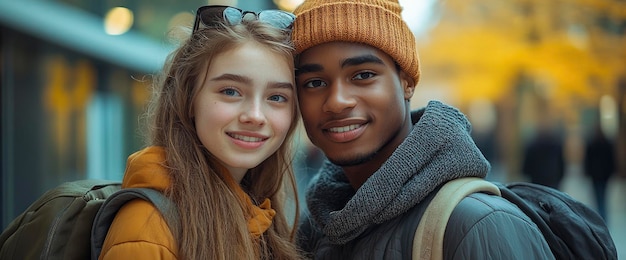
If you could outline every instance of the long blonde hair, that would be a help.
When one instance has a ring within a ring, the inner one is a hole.
[[[299,118],[298,106],[294,103],[292,123],[285,141],[276,152],[258,166],[248,171],[242,182],[242,187],[256,203],[268,197],[277,213],[270,228],[257,240],[249,234],[243,205],[221,176],[223,167],[200,142],[196,132],[192,115],[194,99],[200,90],[197,83],[203,70],[210,67],[212,58],[218,54],[250,41],[254,41],[283,56],[293,65],[293,49],[287,33],[262,22],[245,20],[239,25],[201,29],[195,32],[176,50],[169,55],[161,77],[155,84],[155,96],[151,104],[149,115],[151,125],[149,143],[164,147],[172,185],[165,193],[177,204],[178,214],[166,214],[166,219],[178,244],[179,258],[184,259],[293,259],[298,257],[294,242],[298,211],[295,181],[291,165],[292,157],[289,147]],[[288,193],[295,203],[294,211],[295,217],[294,223],[288,223],[284,210],[286,197]]]

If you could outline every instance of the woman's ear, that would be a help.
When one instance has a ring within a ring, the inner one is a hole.
[[[416,85],[412,77],[411,77],[406,73],[402,70],[401,70],[399,74],[400,78],[400,81],[404,91],[404,99],[406,100],[410,100],[414,93],[414,92]]]

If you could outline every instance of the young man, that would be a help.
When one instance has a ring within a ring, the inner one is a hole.
[[[401,7],[396,0],[307,0],[293,12],[297,15],[292,36],[296,50],[296,81],[303,122],[310,140],[323,151],[328,159],[307,192],[308,212],[303,217],[298,238],[299,247],[316,259],[411,259],[415,230],[428,203],[440,186],[450,180],[466,176],[485,177],[491,167],[470,137],[470,125],[465,116],[456,109],[434,100],[424,108],[414,112],[410,111],[410,100],[420,76],[419,64],[414,36],[400,15]],[[464,198],[453,212],[445,232],[443,258],[448,259],[554,259],[553,255],[536,225],[515,206],[500,197],[476,193]]]

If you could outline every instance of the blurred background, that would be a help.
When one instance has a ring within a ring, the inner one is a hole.
[[[565,191],[603,214],[622,255],[626,254],[626,158],[626,2],[622,0],[419,0],[403,0],[403,15],[416,35],[421,62],[422,76],[412,103],[414,108],[424,107],[430,99],[440,100],[460,108],[471,120],[476,143],[493,165],[488,178],[498,181],[530,181],[552,186]],[[302,0],[179,1],[161,0],[110,0],[92,1],[70,0],[0,0],[0,112],[2,120],[0,165],[2,169],[0,215],[3,228],[45,191],[65,181],[88,178],[121,180],[127,156],[145,145],[140,120],[150,93],[151,76],[159,72],[166,55],[175,47],[171,40],[173,27],[192,25],[196,8],[208,4],[233,5],[245,10],[280,9],[292,11]],[[301,132],[297,148],[296,168],[300,189],[304,188],[323,158]],[[591,167],[592,161],[608,167]]]

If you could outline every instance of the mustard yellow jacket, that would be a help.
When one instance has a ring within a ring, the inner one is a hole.
[[[178,250],[172,234],[160,213],[150,202],[138,199],[130,202],[123,206],[117,214],[108,233],[99,259],[108,260],[131,259],[136,260],[177,259]],[[123,181],[122,188],[139,187],[145,187],[163,191],[170,185],[170,180],[167,174],[167,170],[163,166],[165,162],[165,154],[162,147],[148,147],[129,156]]]

